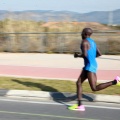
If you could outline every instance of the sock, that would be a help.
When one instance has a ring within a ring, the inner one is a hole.
[[[81,104],[81,100],[78,100],[78,106],[82,105]]]
[[[112,85],[116,85],[117,84],[117,80],[113,80],[112,83]]]

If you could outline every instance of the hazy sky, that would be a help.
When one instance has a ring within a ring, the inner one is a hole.
[[[84,13],[94,11],[109,11],[113,10],[120,9],[120,0],[0,0],[0,10],[18,11],[29,10],[48,10],[63,11],[61,10],[72,11],[82,13]]]

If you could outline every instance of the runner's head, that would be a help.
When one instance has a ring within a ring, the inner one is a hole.
[[[82,39],[86,39],[86,38],[91,36],[93,32],[91,28],[84,28],[81,34],[82,38]]]

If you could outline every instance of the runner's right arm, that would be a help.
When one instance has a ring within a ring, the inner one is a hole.
[[[87,57],[87,50],[89,49],[89,45],[88,41],[84,40],[83,41],[81,45],[82,54],[81,52],[81,54],[77,52],[74,53],[74,57],[77,58],[78,57],[82,58]]]

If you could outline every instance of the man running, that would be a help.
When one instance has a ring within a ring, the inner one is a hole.
[[[96,44],[94,40],[89,37],[91,36],[93,32],[91,28],[84,28],[81,34],[82,40],[81,44],[81,48],[82,54],[76,53],[74,55],[75,59],[76,57],[80,57],[84,59],[84,66],[80,75],[76,83],[77,90],[78,104],[76,104],[72,106],[68,107],[68,109],[72,110],[85,111],[85,109],[84,104],[83,106],[81,102],[82,96],[82,84],[87,78],[88,80],[88,81],[93,92],[94,91],[98,91],[106,88],[112,85],[119,85],[120,87],[120,77],[118,76],[113,80],[109,82],[103,83],[98,85],[96,84],[97,82],[97,78],[96,74],[97,68],[97,64],[96,57],[102,56],[101,55],[100,50],[98,49]]]

